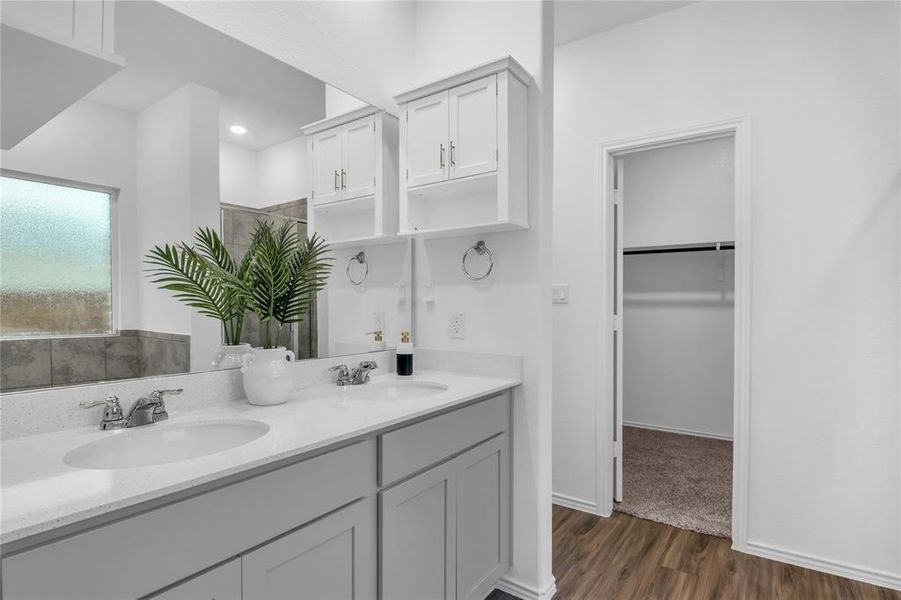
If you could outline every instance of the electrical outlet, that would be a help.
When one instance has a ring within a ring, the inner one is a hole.
[[[449,328],[450,334],[450,338],[455,339],[465,339],[465,313],[454,313],[451,315]]]
[[[374,330],[381,331],[385,331],[385,313],[377,311],[373,313],[373,320]]]

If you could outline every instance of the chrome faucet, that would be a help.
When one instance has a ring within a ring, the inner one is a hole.
[[[138,399],[129,410],[127,416],[123,416],[123,412],[117,396],[111,395],[102,400],[89,400],[80,402],[80,408],[91,408],[101,404],[105,406],[103,415],[100,425],[100,429],[105,430],[121,428],[131,428],[150,424],[167,419],[168,415],[165,406],[164,398],[166,394],[174,395],[181,394],[183,390],[177,389],[155,390],[148,395]]]
[[[373,361],[362,361],[358,366],[351,371],[345,364],[334,366],[328,369],[330,371],[339,373],[335,384],[339,386],[356,385],[360,385],[370,381],[370,372],[379,366]]]
[[[373,361],[363,361],[351,372],[352,385],[358,385],[366,383],[370,381],[370,372],[378,368],[378,365]]]

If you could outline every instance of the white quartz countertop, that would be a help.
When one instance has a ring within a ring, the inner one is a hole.
[[[159,465],[111,470],[89,470],[69,466],[62,459],[68,452],[84,444],[113,435],[124,435],[143,429],[104,431],[95,426],[35,435],[4,441],[0,446],[2,469],[0,476],[0,544],[6,544],[131,506],[177,493],[233,475],[248,472],[274,462],[302,455],[357,438],[518,385],[519,380],[437,371],[422,371],[403,380],[437,382],[447,385],[449,389],[424,397],[371,399],[343,396],[335,385],[298,390],[286,404],[267,407],[252,406],[245,401],[225,402],[191,410],[179,410],[178,399],[168,401],[169,420],[146,427],[167,427],[186,422],[222,419],[252,419],[269,425],[269,431],[261,437],[241,446],[202,457]],[[372,377],[373,383],[402,379],[392,375]]]

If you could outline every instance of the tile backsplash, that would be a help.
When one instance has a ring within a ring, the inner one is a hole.
[[[182,373],[190,370],[190,336],[141,330],[121,330],[118,335],[104,336],[0,340],[0,391],[10,391],[149,376]]]

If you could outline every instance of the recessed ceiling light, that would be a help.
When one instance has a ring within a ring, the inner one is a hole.
[[[241,125],[233,125],[228,129],[234,134],[239,135],[243,135],[247,133],[247,128]]]

